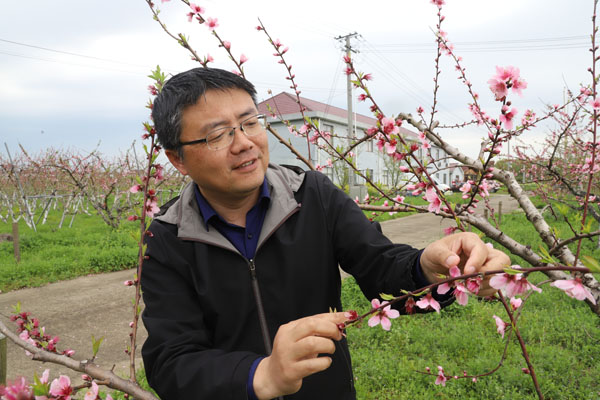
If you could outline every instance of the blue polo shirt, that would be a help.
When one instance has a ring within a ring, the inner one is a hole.
[[[195,193],[200,212],[205,223],[208,232],[210,224],[221,233],[224,237],[228,239],[241,254],[248,259],[254,258],[261,230],[270,202],[270,193],[266,178],[260,188],[260,192],[257,204],[246,214],[246,226],[243,227],[228,223],[217,213],[204,197],[201,193],[197,185],[195,185]]]
[[[228,239],[241,254],[248,259],[254,258],[263,224],[270,202],[270,193],[267,181],[265,179],[260,189],[259,197],[255,206],[250,209],[246,216],[246,226],[243,227],[228,223],[218,214],[201,193],[197,185],[194,185],[196,198],[200,212],[205,223],[206,229],[209,230],[209,224],[219,231],[224,237]],[[255,394],[253,386],[253,380],[257,366],[264,357],[260,357],[255,360],[251,366],[247,382],[247,392],[249,400],[258,400]]]

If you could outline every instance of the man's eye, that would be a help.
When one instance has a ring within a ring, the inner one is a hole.
[[[212,143],[217,143],[221,141],[225,136],[227,132],[224,129],[223,131],[215,132],[211,133],[207,138],[207,142]]]
[[[258,123],[258,121],[249,121],[245,123],[244,122],[244,126],[249,127],[253,127],[257,125]]]

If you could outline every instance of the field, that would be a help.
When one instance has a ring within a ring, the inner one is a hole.
[[[359,399],[520,399],[537,398],[530,377],[521,371],[525,364],[513,336],[503,367],[494,375],[479,378],[475,384],[470,379],[448,380],[446,387],[434,385],[435,377],[422,374],[427,366],[434,372],[440,364],[448,374],[461,375],[464,369],[470,374],[483,373],[496,367],[504,350],[504,342],[496,332],[493,315],[503,316],[500,305],[471,298],[467,307],[452,305],[442,312],[401,317],[393,322],[391,332],[385,332],[379,327],[349,328],[348,333]],[[543,293],[530,296],[520,321],[522,333],[530,352],[546,399],[600,399],[600,320],[581,302],[569,298],[556,289],[543,285]],[[57,217],[51,214],[47,224],[40,227],[37,234],[22,224],[20,228],[22,261],[17,265],[12,256],[12,242],[0,242],[0,290],[5,291],[42,284],[83,275],[134,267],[137,253],[136,238],[137,224],[124,222],[114,231],[95,216],[77,215],[72,227],[57,228]],[[522,214],[515,213],[503,216],[502,230],[537,249],[540,241],[524,222]],[[345,309],[368,310],[369,304],[352,278],[343,281],[342,298]],[[592,241],[584,241],[584,252],[600,259],[600,253]],[[11,227],[7,224],[0,224],[0,233],[11,233]],[[568,236],[568,228],[555,221],[558,230]],[[545,277],[541,274],[533,278],[537,283]],[[513,257],[513,263],[523,262]]]

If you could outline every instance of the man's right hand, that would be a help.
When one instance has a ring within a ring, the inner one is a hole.
[[[335,344],[332,340],[341,340],[342,334],[337,326],[348,319],[342,311],[337,313],[325,313],[299,319],[280,326],[274,339],[272,354],[264,359],[259,363],[255,373],[253,383],[256,396],[260,399],[271,399],[283,395],[296,393],[301,387],[303,378],[326,369],[331,365],[332,359],[326,356],[318,357],[321,353],[334,354]]]

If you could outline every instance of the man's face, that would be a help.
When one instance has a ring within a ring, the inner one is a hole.
[[[172,163],[182,174],[190,176],[198,185],[202,193],[209,202],[228,202],[247,198],[258,194],[269,162],[268,143],[266,131],[254,136],[248,137],[238,127],[230,146],[217,150],[209,149],[206,143],[202,143],[183,146],[183,160],[178,156],[176,151],[167,151],[167,155]],[[185,142],[205,138],[207,134],[219,128],[239,126],[241,122],[259,113],[250,95],[242,89],[232,89],[228,90],[209,90],[195,104],[185,108],[182,117],[182,128],[180,141]]]

